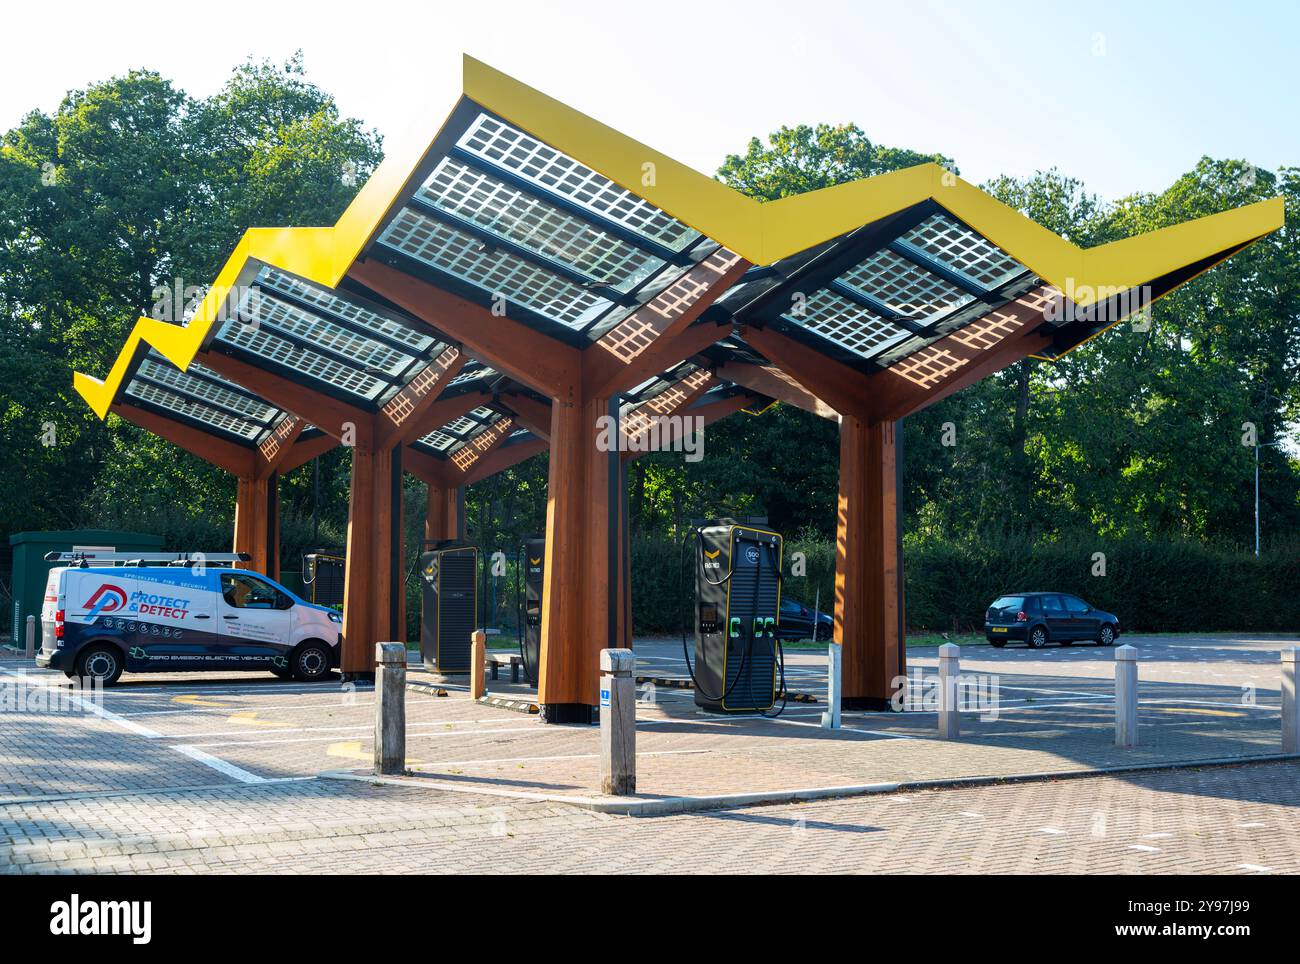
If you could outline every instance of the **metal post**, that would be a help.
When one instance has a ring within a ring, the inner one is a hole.
[[[485,666],[486,658],[486,633],[481,630],[477,630],[471,634],[470,673],[470,694],[472,699],[477,700],[483,698],[486,694]]]
[[[376,695],[375,706],[374,769],[376,774],[401,774],[405,769],[405,708],[406,652],[405,644],[400,642],[376,642],[375,655],[377,665],[375,691]]]
[[[1121,747],[1130,748],[1138,746],[1138,678],[1138,650],[1129,644],[1115,648],[1114,654],[1116,663],[1115,678],[1115,745]]]
[[[1260,554],[1260,505],[1259,482],[1259,461],[1260,447],[1257,443],[1254,448],[1255,460],[1255,489],[1254,512],[1255,544],[1255,554],[1258,558]]]
[[[29,659],[34,659],[35,655],[35,618],[33,614],[26,617],[25,634],[25,657]]]
[[[828,682],[827,700],[828,708],[822,715],[821,724],[823,728],[836,729],[841,728],[842,668],[842,646],[832,641],[828,646],[827,660]]]
[[[635,683],[634,679],[635,657],[631,650],[605,648],[600,652],[600,753],[601,791],[606,794],[628,796],[636,793],[635,724]]]
[[[1294,647],[1281,650],[1281,708],[1283,753],[1300,753],[1300,715],[1297,711],[1296,686],[1297,662],[1300,657],[1300,649]]]
[[[960,672],[960,648],[956,644],[946,643],[939,647],[939,691],[938,732],[941,739],[954,740],[960,738],[960,723],[958,683]]]

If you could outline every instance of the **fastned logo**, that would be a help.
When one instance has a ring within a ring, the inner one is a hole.
[[[73,893],[68,901],[56,901],[51,906],[50,933],[57,936],[130,936],[134,945],[148,944],[151,939],[151,923],[152,907],[150,901],[81,901],[78,894]]]
[[[111,613],[119,610],[126,604],[127,598],[126,593],[121,588],[111,584],[102,584],[90,597],[84,605],[89,609],[88,617],[92,619],[100,613]]]

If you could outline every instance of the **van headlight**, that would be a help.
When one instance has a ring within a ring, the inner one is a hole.
[[[330,621],[335,623],[342,624],[342,619],[341,614],[332,611],[328,613],[328,617]]]

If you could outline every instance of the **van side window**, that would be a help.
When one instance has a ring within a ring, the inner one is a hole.
[[[221,573],[221,590],[225,602],[232,607],[246,609],[281,609],[288,608],[289,598],[269,584],[244,573]]]

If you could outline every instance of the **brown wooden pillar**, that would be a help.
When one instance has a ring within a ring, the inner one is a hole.
[[[269,533],[271,516],[269,503],[270,495],[270,479],[242,476],[238,477],[235,513],[233,551],[249,553],[252,558],[249,562],[239,564],[244,568],[270,575],[275,579],[275,574],[268,572],[271,548]]]
[[[547,722],[588,722],[598,697],[599,651],[609,645],[609,453],[597,450],[598,419],[608,414],[608,399],[578,400],[576,393],[553,401],[551,417],[551,437],[538,699]]]
[[[902,423],[865,421],[845,415],[840,428],[840,483],[838,503],[834,628],[835,640],[843,646],[843,706],[847,709],[889,709],[895,679],[906,674],[901,554],[898,515],[898,435]]]
[[[401,592],[401,535],[402,515],[400,455],[395,457],[395,447],[375,450],[359,441],[352,451],[352,466],[347,535],[343,638],[340,668],[346,678],[366,677],[374,672],[374,644],[379,641],[405,641]]]
[[[461,490],[453,486],[440,486],[428,483],[427,506],[424,530],[424,539],[429,542],[456,539],[460,530],[460,506]]]

